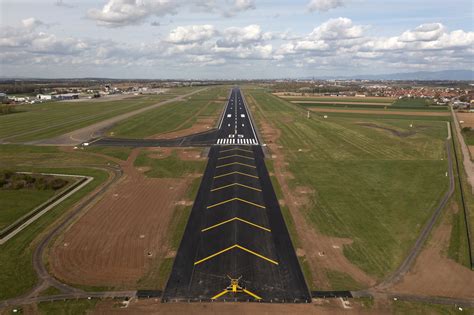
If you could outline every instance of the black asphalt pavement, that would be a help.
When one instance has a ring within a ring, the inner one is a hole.
[[[310,302],[311,299],[293,247],[274,191],[265,165],[263,153],[243,99],[239,89],[233,89],[224,114],[220,123],[217,142],[210,150],[208,164],[176,257],[170,278],[163,295],[163,302],[175,301],[222,300],[281,302]],[[231,286],[231,279],[238,280]]]

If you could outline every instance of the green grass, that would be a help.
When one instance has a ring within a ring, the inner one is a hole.
[[[375,98],[365,97],[367,98],[361,97],[292,97],[288,98],[282,97],[284,99],[291,101],[303,101],[326,102],[342,102],[365,103],[386,103],[389,105],[394,102],[394,99],[388,98]]]
[[[0,230],[1,230],[14,222],[18,219],[55,195],[55,190],[35,190],[23,189],[21,190],[0,190]]]
[[[60,135],[118,115],[154,104],[160,101],[174,97],[176,94],[169,94],[138,96],[123,100],[109,101],[57,102],[28,105],[22,105],[17,108],[19,112],[9,115],[0,116],[0,139],[6,138],[11,142],[22,142],[42,139]]]
[[[48,296],[61,294],[62,292],[58,289],[55,287],[51,286],[46,289],[40,292],[40,296]]]
[[[94,308],[99,300],[95,299],[87,300],[89,299],[80,299],[78,300],[55,301],[53,302],[42,302],[38,304],[38,309],[41,314],[57,314],[66,315],[87,314],[90,310],[94,309]]]
[[[462,160],[462,153],[458,141],[457,134],[453,131],[453,137],[455,141],[457,155],[461,174],[458,173],[454,167],[456,191],[453,197],[458,206],[458,212],[451,214],[451,218],[452,226],[449,245],[447,253],[447,256],[457,262],[469,268],[471,268],[470,262],[468,237],[466,227],[466,222],[464,214],[459,184],[459,177],[460,177],[463,187],[465,206],[466,204],[469,220],[467,223],[470,224],[471,230],[474,225],[474,218],[471,213],[474,208],[474,197],[471,191],[471,187],[468,183]]]
[[[224,106],[224,100],[219,104],[215,103],[219,98],[227,95],[229,89],[220,87],[215,87],[195,94],[182,101],[170,103],[118,123],[115,127],[110,130],[110,134],[117,137],[136,138],[143,138],[154,135],[189,128],[196,122],[199,117],[206,117],[212,115],[217,116],[217,112]]]
[[[326,268],[325,273],[331,286],[332,291],[333,290],[339,291],[350,290],[359,290],[363,288],[363,286],[356,281],[348,274],[343,272],[332,270],[327,269]]]
[[[23,145],[0,145],[0,165],[2,165],[2,169],[10,169],[16,171],[31,171],[39,168],[60,167],[58,166],[72,167],[80,165],[104,165],[108,162],[101,157],[93,156],[88,154],[84,154],[79,151],[77,152],[65,152],[56,147]],[[17,158],[21,155],[21,159]]]
[[[348,118],[353,119],[357,118],[362,119],[374,119],[381,120],[379,119],[390,120],[397,120],[420,121],[443,121],[450,121],[451,119],[450,115],[442,116],[424,116],[416,115],[416,112],[412,115],[399,115],[385,114],[351,113],[342,111],[340,112],[312,112],[310,117],[317,117],[321,118],[325,115],[327,115],[331,121],[334,117],[341,118],[345,117]],[[404,110],[404,112],[408,112],[411,110]],[[386,111],[389,112],[389,110]]]
[[[467,145],[474,145],[474,130],[470,128],[468,129],[466,128],[465,130],[463,127],[462,133],[464,140]]]
[[[29,289],[33,287],[37,281],[36,275],[33,269],[32,262],[32,255],[34,248],[31,244],[37,241],[37,236],[56,220],[77,201],[92,191],[107,179],[108,175],[105,171],[90,169],[70,168],[72,169],[54,169],[54,172],[93,176],[95,180],[56,207],[49,211],[13,238],[4,244],[0,246],[0,268],[2,271],[0,274],[0,300],[17,296],[24,293]],[[44,171],[52,171],[51,169],[44,169]]]
[[[186,174],[195,173],[201,173],[204,171],[205,161],[184,161],[179,158],[177,152],[173,151],[171,155],[167,157],[158,159],[149,156],[154,152],[146,151],[142,151],[135,161],[135,166],[142,167],[150,167],[151,169],[145,172],[145,175],[149,177],[164,178],[176,178],[185,176]]]
[[[419,98],[404,98],[396,100],[393,104],[393,106],[398,107],[421,107],[419,108],[427,107],[433,104],[432,100]]]
[[[277,143],[283,147],[288,168],[295,178],[288,180],[290,187],[305,186],[315,191],[303,211],[308,221],[316,227],[318,231],[326,235],[351,239],[354,243],[344,246],[344,253],[348,259],[369,274],[381,279],[400,264],[448,186],[446,154],[443,142],[447,135],[445,121],[425,120],[414,123],[414,128],[410,128],[411,120],[379,119],[375,117],[334,117],[334,119],[306,118],[304,109],[257,89],[246,91],[252,104],[254,99],[260,106],[252,110],[257,118],[270,120],[283,132]],[[416,131],[416,134],[405,137],[399,137],[386,130],[364,126],[359,123],[368,123],[402,132]]]
[[[454,305],[448,305],[434,304],[418,302],[414,302],[402,301],[399,300],[392,302],[392,306],[393,314],[401,315],[410,314],[416,315],[433,314],[447,315],[464,314],[472,314],[474,309],[470,308],[463,308],[463,311],[461,311]]]

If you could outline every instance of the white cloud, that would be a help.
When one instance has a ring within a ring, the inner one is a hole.
[[[317,27],[309,34],[309,38],[328,40],[333,40],[352,39],[357,38],[362,36],[363,34],[364,27],[359,25],[354,25],[351,19],[339,17],[340,18],[331,19]]]
[[[38,27],[39,26],[45,25],[45,23],[35,18],[31,17],[29,18],[23,19],[21,22],[23,27],[28,30],[32,30]]]
[[[222,47],[235,47],[241,45],[246,45],[258,42],[269,39],[270,34],[266,33],[263,33],[260,26],[256,24],[252,24],[245,27],[234,27],[226,28],[222,33],[222,38],[217,41],[217,44]]]
[[[239,11],[244,11],[256,8],[254,0],[235,0],[234,3],[234,8]]]
[[[172,30],[169,35],[167,40],[172,43],[179,44],[186,44],[196,42],[204,41],[209,39],[213,37],[216,33],[214,26],[210,25],[192,25],[190,26],[180,26]]]
[[[122,26],[142,23],[146,18],[152,15],[159,16],[176,13],[176,9],[182,4],[182,0],[108,0],[101,10],[95,8],[88,11],[88,17],[97,21],[99,25],[110,27],[118,27]]]
[[[417,27],[413,30],[406,31],[400,36],[400,40],[405,42],[426,41],[430,41],[437,40],[444,32],[444,26],[440,23],[431,23],[427,24],[423,24]]]
[[[168,69],[183,69],[183,65],[199,67],[199,71],[207,71],[204,67],[219,65],[225,69],[252,67],[251,70],[277,67],[291,69],[297,68],[330,71],[348,71],[370,67],[380,69],[402,68],[406,69],[453,68],[471,67],[474,56],[474,32],[459,30],[449,31],[444,25],[437,23],[424,24],[390,36],[371,37],[364,33],[366,26],[360,25],[347,18],[330,19],[316,26],[306,34],[268,33],[258,24],[220,29],[211,24],[178,26],[157,40],[139,44],[132,44],[107,39],[103,40],[62,36],[49,31],[54,28],[44,29],[46,24],[34,18],[21,20],[16,27],[8,26],[0,28],[0,67],[10,67],[29,68],[34,65],[45,67],[75,67],[79,72],[90,64],[112,69],[122,69],[126,67],[147,67],[151,69],[155,67],[161,71]]]
[[[312,12],[314,11],[325,12],[335,8],[344,6],[346,2],[346,0],[311,0],[308,4],[307,6],[308,10]]]

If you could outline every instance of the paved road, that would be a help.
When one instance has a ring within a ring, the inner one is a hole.
[[[280,302],[310,302],[310,296],[276,198],[263,158],[263,154],[253,125],[239,89],[233,89],[219,127],[218,137],[215,145],[210,149],[209,161],[176,258],[171,275],[163,296],[163,301],[212,300],[254,300]],[[242,291],[238,293],[227,292],[226,288],[231,284],[231,279],[240,279],[238,283]]]
[[[115,124],[121,121],[155,108],[177,101],[181,100],[187,97],[205,90],[208,88],[204,88],[202,89],[196,90],[190,93],[186,94],[164,101],[139,109],[113,117],[91,125],[65,134],[54,138],[31,142],[28,144],[56,145],[54,146],[67,146],[78,145],[92,138],[96,138],[102,135],[103,132]]]

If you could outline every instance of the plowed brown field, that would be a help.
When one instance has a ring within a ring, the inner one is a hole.
[[[191,178],[169,179],[146,178],[133,167],[133,162],[140,150],[135,149],[127,161],[123,164],[124,178],[114,187],[110,190],[57,240],[51,251],[50,266],[54,275],[63,281],[74,284],[96,286],[133,287],[136,283],[147,271],[153,258],[165,255],[168,250],[168,230],[175,206],[183,197]]]

